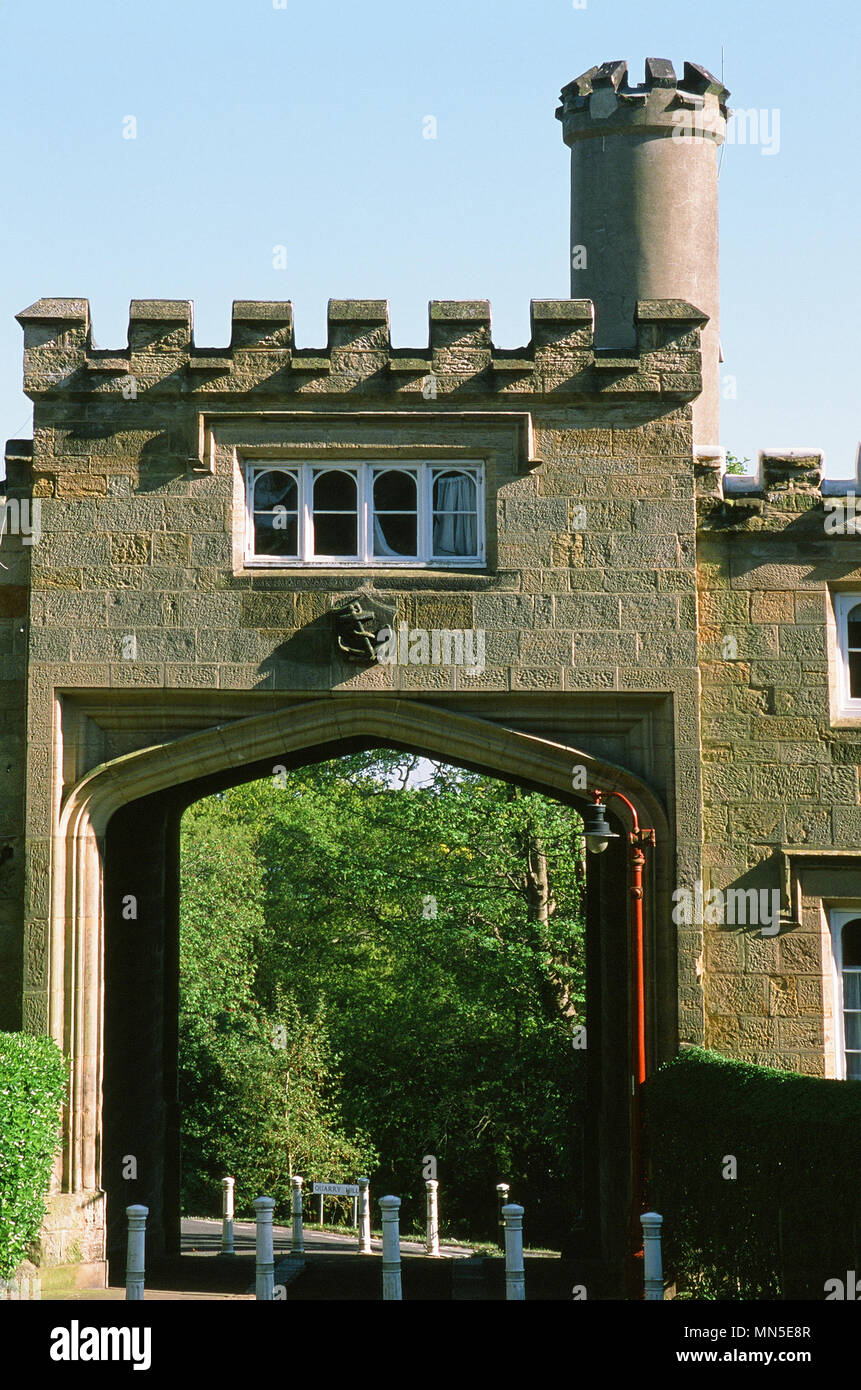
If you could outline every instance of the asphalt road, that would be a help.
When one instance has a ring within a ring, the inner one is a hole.
[[[182,1223],[182,1247],[184,1253],[217,1254],[221,1247],[221,1222],[209,1219],[183,1218]],[[344,1234],[343,1229],[324,1232],[309,1230],[306,1225],[304,1229],[304,1241],[306,1253],[334,1254],[340,1252],[355,1253],[358,1237],[355,1232]],[[234,1248],[238,1253],[244,1250],[255,1251],[255,1223],[235,1222],[234,1227]],[[291,1229],[287,1226],[273,1226],[273,1240],[276,1256],[289,1254],[290,1249]],[[471,1250],[465,1246],[440,1244],[440,1254],[448,1256],[470,1256]],[[424,1246],[420,1241],[401,1239],[401,1250],[405,1253],[423,1254]],[[382,1253],[382,1239],[372,1235],[371,1244],[374,1253]]]

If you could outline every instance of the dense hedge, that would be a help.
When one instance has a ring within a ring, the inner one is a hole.
[[[53,1039],[15,1033],[0,1033],[0,1278],[9,1278],[27,1254],[29,1246],[38,1236],[45,1209],[44,1198],[48,1188],[53,1159],[59,1145],[60,1109],[66,1094],[66,1064]]]
[[[664,1216],[665,1267],[692,1297],[728,1299],[825,1299],[825,1284],[861,1267],[861,1084],[805,1077],[735,1061],[695,1048],[688,1048],[648,1080],[645,1091],[650,1206]],[[733,1170],[729,1158],[736,1159],[737,1177],[723,1176]]]

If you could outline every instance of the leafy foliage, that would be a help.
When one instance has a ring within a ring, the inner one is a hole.
[[[19,1033],[1,1033],[0,1038],[0,1278],[7,1279],[27,1255],[30,1244],[37,1239],[44,1214],[52,1164],[60,1144],[60,1109],[66,1097],[66,1062],[52,1039]]]
[[[557,1236],[563,1213],[578,1205],[582,1054],[572,1047],[572,1027],[584,1017],[584,950],[580,824],[572,812],[553,801],[477,775],[424,764],[424,785],[417,784],[418,760],[380,751],[352,756],[233,790],[196,808],[186,833],[185,896],[198,894],[195,840],[204,821],[213,840],[207,863],[233,861],[246,884],[232,893],[253,915],[241,948],[233,925],[228,950],[254,962],[248,996],[267,1021],[277,1023],[288,1007],[287,1032],[323,1019],[342,1073],[337,1093],[331,1071],[327,1095],[358,1144],[371,1142],[381,1157],[370,1176],[377,1194],[386,1188],[403,1196],[405,1222],[422,1217],[424,1156],[437,1159],[443,1219],[451,1231],[466,1235],[494,1235],[496,1181],[509,1181],[516,1196],[530,1202],[530,1237]],[[208,943],[185,937],[182,958],[190,968],[199,948],[219,954],[216,939],[225,931],[215,878],[198,915]],[[324,1156],[305,1146],[308,1176],[338,1180],[350,1165],[345,1154]],[[298,1115],[292,1128],[293,1170],[304,1139]],[[188,1070],[195,1077],[201,1066],[185,1044]]]
[[[691,1046],[647,1081],[645,1093],[650,1160],[649,1203],[664,1216],[666,1266],[694,1297],[726,1299],[823,1299],[827,1279],[845,1279],[847,1270],[861,1270],[861,1191],[855,1178],[861,1162],[861,1086],[754,1066]],[[736,1159],[737,1177],[726,1177],[728,1158]]]
[[[333,1098],[338,1086],[337,1058],[331,1049],[322,1002],[305,1017],[289,992],[276,984],[268,1010],[255,991],[257,961],[263,946],[262,870],[255,853],[251,831],[236,821],[220,798],[192,808],[183,825],[183,899],[181,945],[180,1080],[183,1115],[183,1206],[185,1211],[213,1212],[220,1193],[220,1178],[229,1173],[236,1177],[236,1211],[250,1211],[253,1198],[265,1191],[282,1206],[289,1204],[291,1174],[322,1169],[338,1178],[376,1162],[376,1154],[364,1136],[346,1137]]]
[[[750,461],[747,457],[741,459],[731,453],[727,453],[725,470],[726,474],[737,476],[742,476],[748,473],[747,465]]]

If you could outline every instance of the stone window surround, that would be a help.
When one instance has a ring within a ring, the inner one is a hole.
[[[861,917],[861,901],[856,907],[846,906],[825,908],[829,931],[830,961],[823,964],[830,964],[832,1016],[833,1024],[830,1040],[835,1070],[833,1074],[836,1079],[846,1079],[846,1065],[843,1014],[843,984],[841,932],[846,923]]]
[[[321,413],[305,411],[244,411],[202,412],[199,421],[199,473],[231,478],[232,574],[258,580],[265,573],[277,580],[279,569],[284,576],[320,576],[329,573],[367,577],[371,567],[354,563],[340,567],[321,565],[267,568],[246,565],[246,494],[244,460],[303,460],[324,458],[333,463],[348,459],[400,462],[419,460],[445,463],[466,459],[484,462],[484,522],[485,552],[483,566],[466,567],[437,563],[432,566],[389,566],[383,561],[373,566],[374,572],[403,575],[413,573],[444,578],[473,576],[477,582],[497,569],[498,528],[497,515],[501,490],[505,485],[527,476],[540,461],[535,455],[532,415],[523,411],[456,411],[446,412],[336,411]]]
[[[245,563],[249,568],[288,569],[310,566],[323,569],[396,567],[400,569],[480,569],[485,567],[486,543],[485,465],[482,460],[474,458],[370,458],[338,454],[336,459],[321,449],[315,457],[299,458],[292,455],[259,457],[254,450],[240,447],[238,451],[239,465],[245,476],[246,522]],[[361,536],[363,508],[367,508],[369,523],[374,515],[371,488],[372,469],[391,471],[418,470],[418,499],[419,557],[374,556],[370,538],[361,555],[341,558],[301,554],[297,557],[255,554],[253,548],[252,473],[264,466],[280,465],[286,470],[300,471],[300,552],[305,527],[313,518],[313,503],[309,495],[308,480],[312,468],[359,470],[359,493],[358,502]],[[477,554],[463,557],[433,555],[431,549],[432,500],[430,493],[434,470],[445,471],[449,469],[469,473],[476,481],[477,529]]]
[[[861,724],[861,698],[852,699],[849,693],[848,638],[847,616],[855,603],[861,604],[861,589],[855,588],[845,590],[832,585],[829,590],[830,601],[827,607],[829,659],[829,682],[831,713],[831,723],[855,727]]]
[[[807,849],[803,847],[782,845],[776,853],[781,889],[781,932],[775,940],[779,944],[794,936],[818,936],[818,973],[821,990],[821,1041],[825,1078],[845,1079],[845,1060],[842,1053],[842,993],[837,976],[839,953],[835,953],[833,937],[833,917],[841,924],[861,915],[861,849],[851,848]]]

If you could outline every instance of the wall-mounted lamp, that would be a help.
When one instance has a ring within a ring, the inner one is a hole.
[[[620,838],[611,828],[606,819],[606,806],[598,799],[594,804],[586,809],[583,819],[583,830],[586,848],[591,854],[599,854],[606,850],[611,840]],[[601,795],[596,793],[596,798]]]

